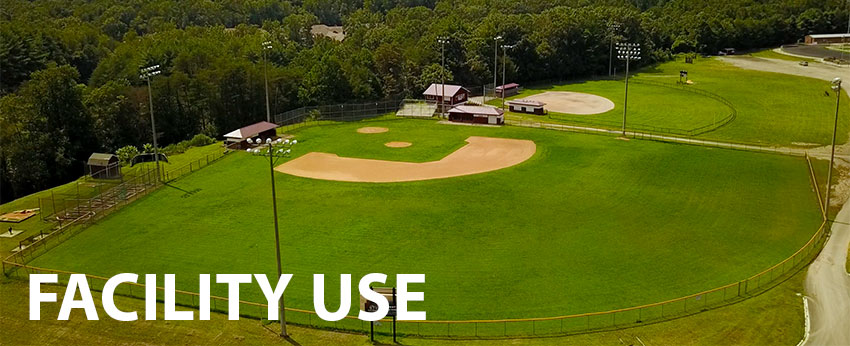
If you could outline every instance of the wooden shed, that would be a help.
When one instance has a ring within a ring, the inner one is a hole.
[[[87,168],[91,177],[97,179],[114,179],[121,178],[120,161],[116,155],[104,153],[93,153],[89,158],[87,162]]]

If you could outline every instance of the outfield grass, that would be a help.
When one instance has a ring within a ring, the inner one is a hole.
[[[661,301],[739,281],[789,256],[809,239],[821,221],[809,181],[807,164],[800,158],[643,141],[622,141],[608,137],[509,127],[494,128],[442,125],[426,120],[369,121],[368,125],[390,127],[388,133],[371,135],[355,134],[360,123],[305,128],[295,133],[299,141],[296,156],[316,150],[357,157],[420,161],[445,156],[471,135],[532,139],[537,143],[538,153],[524,164],[494,172],[457,178],[397,184],[344,183],[299,178],[277,173],[284,271],[296,275],[287,291],[288,306],[312,309],[312,273],[328,274],[327,287],[338,285],[335,275],[349,272],[356,278],[370,272],[427,274],[427,284],[414,286],[425,291],[426,303],[412,303],[412,309],[426,309],[430,320],[455,319],[541,317],[611,309]],[[198,273],[275,273],[268,163],[262,158],[239,152],[158,191],[102,221],[34,261],[32,265],[107,276],[122,272],[178,274],[178,288],[196,291]],[[389,149],[382,145],[391,139],[414,142],[411,148]],[[262,301],[256,286],[243,288],[242,299]],[[337,290],[325,294],[333,311]],[[214,285],[213,294],[226,295],[225,286]]]
[[[0,339],[12,344],[46,344],[112,345],[133,342],[148,345],[294,345],[339,345],[344,346],[371,345],[366,335],[325,331],[289,325],[288,330],[294,342],[283,341],[275,334],[280,329],[275,323],[264,326],[258,321],[244,318],[238,321],[228,321],[225,314],[212,313],[210,321],[162,321],[164,305],[157,303],[158,321],[121,322],[106,318],[101,305],[100,293],[93,292],[100,321],[87,321],[81,309],[72,310],[69,321],[57,321],[59,304],[42,304],[41,321],[29,321],[28,316],[28,284],[20,281],[0,282],[0,297],[4,298],[4,313],[0,315]],[[560,345],[640,345],[638,339],[646,345],[793,345],[803,338],[804,322],[801,299],[797,294],[803,291],[804,270],[769,291],[736,304],[687,317],[628,329],[560,337],[493,340],[448,340],[399,337],[399,344],[415,346],[464,345],[513,345],[517,346]],[[116,296],[114,302],[122,311],[145,311],[144,300]],[[42,291],[63,294],[63,287],[43,286]],[[391,344],[391,338],[384,335],[377,335],[377,344]]]
[[[808,145],[828,145],[831,141],[835,109],[835,97],[827,81],[790,75],[741,69],[712,58],[697,58],[693,64],[684,63],[683,59],[644,68],[633,75],[634,79],[675,84],[681,70],[688,70],[688,79],[695,81],[691,88],[698,88],[718,94],[732,103],[738,112],[735,121],[715,131],[703,134],[698,138],[779,146]],[[647,87],[631,82],[629,89],[629,122],[671,128],[685,128],[690,125],[682,122],[693,120],[693,124],[709,122],[720,109],[714,100],[696,94],[680,92],[667,88],[642,95],[641,88]],[[613,111],[596,116],[584,116],[579,120],[586,121],[598,120],[622,119],[623,81],[591,81],[575,81],[560,85],[527,86],[524,92],[513,98],[522,98],[532,94],[549,90],[566,90],[592,93],[607,97],[617,105]],[[837,143],[842,144],[847,142],[850,131],[850,109],[843,106],[840,110]],[[551,117],[525,116],[534,119],[569,123],[578,117],[555,114]],[[847,105],[850,99],[842,93],[842,103]]]
[[[811,58],[807,58],[788,55],[779,53],[775,51],[771,48],[761,50],[744,54],[744,56],[750,56],[760,58],[765,58],[782,60],[799,62],[804,61],[811,63],[817,62],[816,60]]]
[[[632,126],[644,127],[648,126],[661,127],[685,131],[715,123],[730,114],[731,110],[720,102],[705,96],[695,94],[676,88],[677,76],[658,76],[651,81],[667,83],[672,87],[665,87],[647,84],[629,83],[629,102],[628,123]],[[590,115],[565,114],[549,111],[549,119],[573,122],[619,126],[622,122],[624,98],[624,83],[619,80],[592,80],[584,82],[554,85],[542,85],[526,87],[521,94],[512,98],[523,98],[529,95],[550,91],[569,91],[589,93],[605,97],[615,103],[615,108],[605,113]],[[489,104],[500,105],[500,100],[494,100]]]
[[[39,208],[39,198],[50,198],[52,194],[57,198],[74,198],[78,195],[83,199],[93,197],[99,192],[107,189],[118,184],[121,180],[113,180],[93,179],[85,176],[75,181],[25,196],[4,204],[0,205],[0,213],[23,209]],[[0,257],[4,258],[9,254],[11,249],[17,247],[20,241],[28,237],[56,226],[54,222],[41,220],[43,216],[39,214],[19,223],[0,223],[5,228],[12,227],[17,230],[26,231],[13,238],[0,238]],[[169,156],[169,163],[161,163],[163,171],[168,171],[182,167],[190,162],[194,162],[201,158],[221,153],[223,149],[221,143],[215,143],[207,146],[190,148],[186,152]],[[122,172],[128,179],[138,175],[147,170],[155,168],[155,162],[138,164],[133,167],[122,167]],[[51,210],[53,206],[44,206],[46,210]]]

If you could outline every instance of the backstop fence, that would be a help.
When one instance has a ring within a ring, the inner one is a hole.
[[[789,257],[757,274],[743,280],[678,298],[656,303],[607,311],[539,318],[484,320],[456,320],[398,321],[397,332],[401,335],[425,337],[475,338],[535,337],[573,334],[638,326],[647,323],[661,321],[697,313],[745,299],[772,287],[797,272],[817,256],[825,241],[829,222],[824,218],[818,229],[804,245]],[[367,333],[370,329],[370,324],[350,316],[335,322],[325,321],[319,318],[314,311],[292,308],[286,308],[286,322],[316,328]],[[36,251],[29,248],[3,260],[3,273],[8,276],[25,279],[31,274],[49,273],[58,274],[60,284],[67,284],[71,272],[30,266],[26,264]],[[239,300],[239,312],[241,316],[258,319],[266,318],[268,306],[263,303]],[[70,237],[73,231],[92,219],[77,219],[64,227],[67,231],[52,239],[45,237],[38,249],[47,249],[59,243],[59,237]],[[200,305],[199,293],[177,290],[175,300],[178,305],[197,309]],[[115,294],[145,299],[145,289],[144,284],[126,283],[119,286]],[[225,297],[211,296],[210,306],[212,311],[227,312],[229,300]],[[92,275],[86,275],[90,288],[98,291],[102,290],[108,278]],[[375,333],[387,335],[392,334],[392,321],[384,320],[375,325]],[[817,181],[808,156],[806,156],[811,180],[822,211],[823,206]],[[164,301],[164,287],[157,287],[157,300]]]
[[[274,118],[275,123],[287,129],[291,129],[331,122],[336,122],[357,121],[377,117],[398,111],[402,103],[402,99],[396,99],[392,100],[387,100],[363,103],[353,103],[302,107],[282,113],[276,114]]]

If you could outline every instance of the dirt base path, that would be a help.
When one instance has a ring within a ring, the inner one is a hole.
[[[510,167],[523,162],[533,156],[537,149],[534,141],[473,136],[465,140],[468,144],[438,161],[419,163],[340,157],[334,154],[311,152],[274,168],[279,172],[302,177],[337,181],[383,183],[416,181],[454,177],[482,173]]]

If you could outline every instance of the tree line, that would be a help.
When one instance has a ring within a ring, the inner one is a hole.
[[[6,0],[0,12],[0,200],[5,201],[77,178],[84,172],[84,162],[92,152],[113,152],[126,145],[141,146],[152,141],[147,86],[139,75],[139,68],[159,64],[163,73],[152,78],[151,88],[159,142],[164,146],[202,134],[215,137],[246,124],[265,119],[264,72],[268,73],[272,114],[301,106],[415,96],[442,75],[453,83],[476,86],[492,83],[494,36],[514,47],[506,51],[506,79],[519,82],[576,78],[607,73],[610,41],[638,42],[643,47],[641,64],[652,64],[684,52],[711,53],[728,46],[743,49],[773,46],[800,40],[805,34],[841,31],[849,12],[841,1],[782,0],[772,1],[742,0],[599,0],[314,0],[292,1],[262,0],[70,0]],[[312,25],[344,25],[346,37],[342,42],[310,34]],[[439,37],[447,37],[445,70],[441,65]],[[264,52],[260,43],[271,40],[273,48]]]

